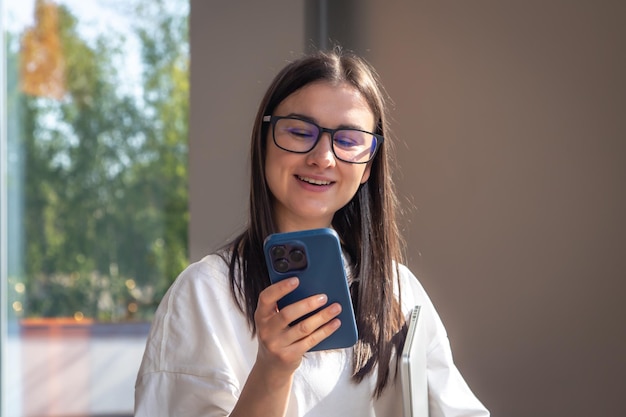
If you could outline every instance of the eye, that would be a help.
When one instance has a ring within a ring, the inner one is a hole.
[[[291,135],[302,139],[310,139],[315,137],[315,133],[312,129],[308,129],[300,127],[290,127],[285,130]]]
[[[342,130],[335,132],[334,141],[336,146],[343,148],[347,148],[360,147],[364,145],[365,141],[365,137],[364,133],[359,131],[353,130]]]
[[[281,135],[285,135],[285,137],[293,140],[304,141],[311,141],[316,139],[318,135],[318,130],[316,126],[304,120],[293,118],[285,118],[278,121],[275,127]]]

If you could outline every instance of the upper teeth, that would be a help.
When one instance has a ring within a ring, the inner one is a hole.
[[[331,184],[331,181],[327,181],[319,180],[314,179],[300,176],[298,176],[299,179],[306,182],[317,185],[327,185]]]

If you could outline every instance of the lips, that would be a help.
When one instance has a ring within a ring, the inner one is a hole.
[[[297,175],[296,176],[299,180],[313,185],[322,186],[329,185],[333,183],[332,181],[316,179]]]

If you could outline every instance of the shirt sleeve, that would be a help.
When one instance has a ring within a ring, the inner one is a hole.
[[[414,305],[420,305],[425,314],[425,327],[429,343],[427,349],[427,376],[429,395],[429,407],[430,417],[488,417],[490,413],[477,398],[473,393],[462,376],[454,363],[449,341],[445,328],[432,302],[417,279],[405,266],[400,265],[401,284],[403,289],[402,298],[403,311],[409,311]]]
[[[218,256],[191,265],[179,276],[163,298],[155,314],[135,388],[135,417],[164,417],[168,416],[187,417],[220,417],[229,415],[236,403],[256,354],[256,346],[246,319],[234,302],[227,276],[227,268]]]

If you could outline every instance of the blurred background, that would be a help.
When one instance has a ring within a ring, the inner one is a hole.
[[[132,390],[152,312],[167,287],[188,261],[196,261],[239,231],[247,209],[248,145],[256,108],[270,80],[285,63],[312,49],[339,44],[364,56],[376,67],[393,103],[391,119],[397,158],[396,182],[401,196],[407,260],[433,300],[447,328],[458,367],[476,394],[497,417],[625,415],[626,329],[622,300],[626,285],[626,186],[626,48],[626,3],[615,0],[440,1],[356,0],[181,1],[46,1],[0,0],[3,27],[0,171],[0,244],[1,248],[2,416],[132,416]]]
[[[188,36],[189,4],[186,0],[154,1],[2,0],[1,5],[2,28],[1,79],[0,217],[1,339],[1,416],[95,416],[132,415],[134,382],[155,307],[174,278],[188,264],[188,173],[189,45]]]

